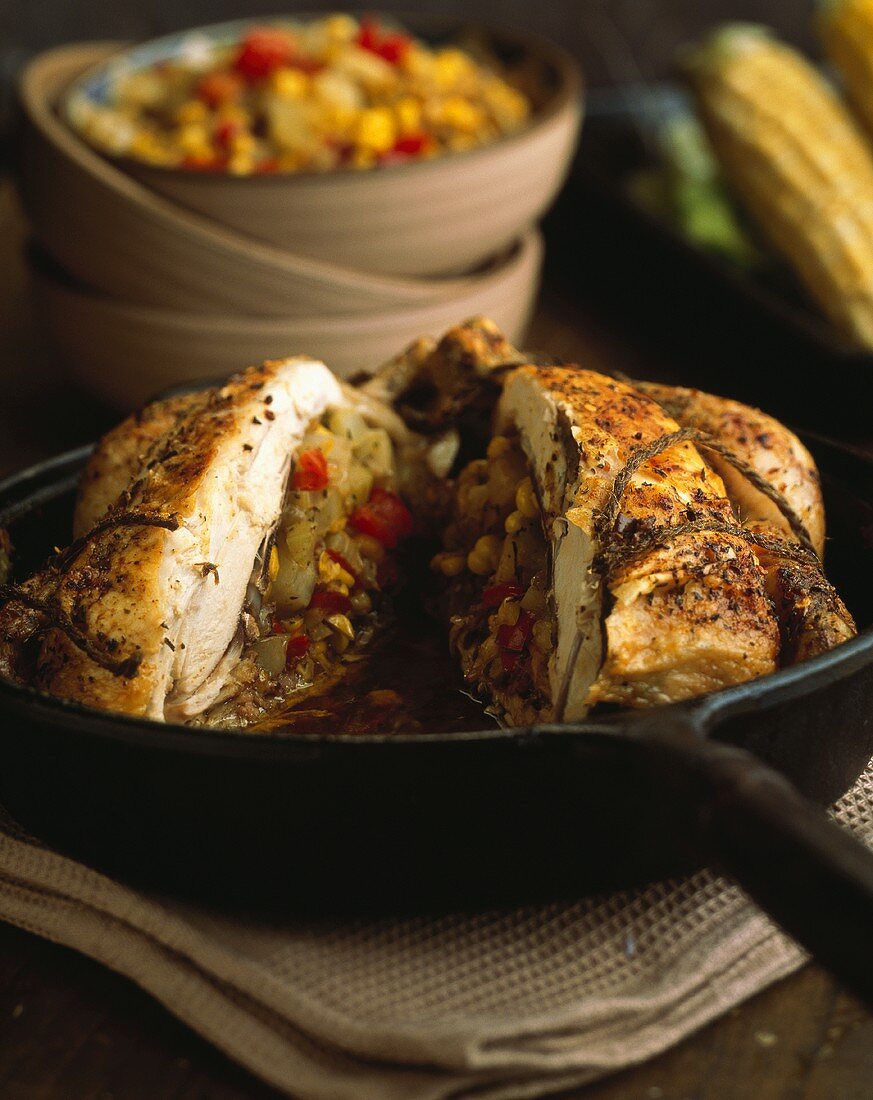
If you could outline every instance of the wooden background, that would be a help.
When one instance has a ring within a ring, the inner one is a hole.
[[[71,952],[0,925],[0,1100],[150,1100],[167,1097],[218,1100],[265,1100],[276,1095],[230,1063],[128,983]],[[873,1017],[816,967],[809,966],[649,1064],[571,1095],[577,1100],[865,1100],[873,1096]],[[516,0],[427,1],[407,7],[423,11],[460,12],[540,30],[570,45],[582,60],[592,87],[609,83],[612,74],[655,76],[668,72],[676,48],[725,18],[767,22],[814,53],[813,4],[804,0],[593,0],[526,3]],[[26,231],[8,179],[0,181],[0,473],[93,438],[113,417],[66,381],[31,320],[23,259]],[[178,27],[283,8],[265,0],[26,0],[0,0],[0,130],[10,122],[10,81],[24,57],[41,47],[68,40],[105,37],[142,38]],[[598,355],[634,373],[647,349],[632,348],[548,280],[530,342],[563,357],[582,359]],[[303,10],[340,6],[308,0]]]

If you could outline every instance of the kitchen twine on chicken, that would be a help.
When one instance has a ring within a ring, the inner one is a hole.
[[[634,450],[627,459],[614,480],[608,502],[595,521],[593,537],[597,549],[592,568],[607,583],[620,567],[653,549],[670,545],[677,537],[696,532],[710,532],[714,534],[728,534],[785,558],[804,563],[822,564],[805,524],[784,496],[743,459],[715,438],[693,427],[686,427],[664,435]],[[675,525],[666,525],[634,533],[630,539],[623,539],[616,528],[623,497],[633,477],[645,462],[683,442],[694,442],[703,449],[718,453],[779,509],[797,540],[796,544],[751,530],[740,525],[706,518]],[[564,721],[573,672],[584,640],[583,631],[577,631],[555,705],[555,722]],[[822,573],[821,584],[832,592],[832,587]]]
[[[64,578],[64,571],[94,538],[108,530],[132,526],[156,527],[174,531],[182,524],[177,514],[166,516],[157,512],[121,511],[112,513],[99,522],[85,535],[76,540],[66,549],[58,551],[48,564],[47,569],[53,570],[55,574],[52,578],[54,585],[48,597],[40,596],[28,590],[26,585],[0,584],[0,605],[11,602],[19,604],[44,616],[49,625],[62,631],[75,646],[80,649],[96,664],[116,676],[131,677],[138,671],[142,656],[136,652],[120,659],[114,654],[120,642],[110,638],[93,639],[79,627],[57,601],[57,588]]]
[[[297,1100],[522,1100],[577,1086],[655,1056],[803,964],[804,954],[761,913],[739,888],[707,871],[605,896],[480,912],[308,922],[286,914],[238,916],[135,891],[40,845],[0,812],[0,919],[75,949],[131,979],[216,1047],[271,1085]],[[836,819],[873,848],[873,766],[833,808]]]

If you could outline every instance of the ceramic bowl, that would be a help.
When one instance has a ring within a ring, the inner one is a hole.
[[[543,215],[563,183],[576,144],[582,111],[581,78],[577,64],[562,49],[526,34],[469,25],[429,26],[414,18],[403,22],[421,37],[432,42],[459,42],[472,50],[505,60],[526,73],[536,108],[528,125],[515,133],[469,151],[401,165],[358,171],[241,176],[149,166],[126,158],[118,163],[156,194],[250,238],[315,260],[383,274],[432,276],[467,271],[505,248]],[[74,82],[61,101],[61,112],[68,121],[74,118],[83,99],[101,103],[109,99],[117,76],[187,52],[194,43],[200,48],[236,41],[252,24],[250,20],[215,25],[169,36],[125,51],[97,65]]]
[[[58,98],[76,76],[119,52],[118,43],[92,43],[61,47],[40,55],[25,69],[20,87],[24,121],[19,169],[21,195],[37,242],[72,275],[104,294],[148,306],[211,313],[295,318],[364,315],[388,309],[405,309],[467,295],[475,286],[481,273],[454,279],[425,279],[379,276],[297,256],[248,238],[180,208],[150,190],[90,148],[61,121],[54,108]]]
[[[401,350],[409,341],[423,334],[436,334],[477,313],[491,316],[513,340],[520,341],[530,316],[537,286],[542,253],[541,237],[531,229],[466,297],[361,316],[288,319],[213,315],[122,303],[71,283],[63,274],[38,264],[34,272],[38,320],[72,374],[86,389],[119,409],[131,409],[166,387],[188,380],[225,375],[266,358],[302,353],[324,360],[340,377],[373,368]]]

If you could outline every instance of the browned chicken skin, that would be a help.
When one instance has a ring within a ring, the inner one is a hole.
[[[185,414],[197,406],[200,396],[195,392],[152,403],[123,421],[102,438],[95,449],[80,479],[73,521],[73,538],[79,538],[87,534],[138,478],[153,447],[176,427]]]
[[[313,418],[343,399],[339,384],[322,363],[301,359],[270,362],[234,377],[224,386],[158,407],[156,416],[142,419],[151,428],[168,416],[169,426],[149,448],[147,439],[128,422],[99,447],[91,469],[100,472],[86,482],[78,511],[98,515],[119,485],[123,488],[107,517],[0,607],[0,671],[19,675],[50,693],[105,709],[158,718],[186,718],[206,708],[242,649],[238,626],[246,590],[265,541],[280,512],[293,452]],[[141,465],[132,485],[128,475]]]
[[[598,703],[646,707],[740,683],[824,651],[854,635],[855,625],[816,557],[824,544],[824,511],[814,461],[801,443],[776,420],[741,404],[696,391],[645,383],[630,384],[574,366],[547,367],[527,364],[490,321],[474,317],[437,341],[420,339],[357,390],[338,383],[323,366],[304,359],[271,362],[234,378],[224,388],[162,401],[122,423],[100,442],[83,476],[75,513],[76,543],[0,605],[0,674],[97,707],[188,721],[205,711],[239,655],[240,606],[282,502],[289,461],[306,425],[328,408],[355,405],[370,423],[383,425],[410,480],[401,491],[421,508],[420,530],[441,529],[452,492],[444,478],[461,437],[481,456],[488,419],[495,434],[486,457],[472,462],[456,487],[455,541],[433,559],[454,582],[452,637],[466,673],[510,722],[577,719]],[[518,574],[519,594],[482,599],[484,590],[504,587],[519,567],[518,531],[535,566]],[[538,668],[532,669],[511,631],[517,627],[543,650]],[[477,498],[485,512],[464,516],[461,497]],[[480,541],[498,555],[483,564]],[[488,496],[502,476],[497,503]]]
[[[513,421],[528,453],[545,512],[547,529],[563,520],[567,531],[555,537],[554,580],[558,621],[556,705],[569,719],[598,702],[643,706],[679,699],[765,674],[775,669],[779,633],[756,558],[741,537],[718,530],[736,524],[721,479],[709,470],[694,444],[685,440],[659,450],[655,445],[679,429],[658,404],[629,386],[601,374],[572,367],[539,368],[528,366],[513,372],[507,379],[497,414],[497,426]],[[628,462],[648,449],[653,452],[618,486]],[[551,426],[548,445],[543,438],[544,421]],[[605,591],[597,588],[597,574],[605,576]],[[615,502],[611,522],[603,522]]]
[[[682,425],[697,428],[718,441],[776,489],[801,520],[820,559],[824,556],[825,516],[817,469],[811,455],[798,438],[777,420],[749,406],[697,390],[640,382],[635,386],[653,398]],[[781,664],[792,664],[828,650],[857,634],[853,617],[825,576],[820,561],[795,559],[763,546],[754,548],[767,578],[768,591],[776,606],[782,629]],[[707,452],[708,462],[722,477],[735,512],[749,530],[765,536],[799,543],[783,512],[743,474],[717,453]]]

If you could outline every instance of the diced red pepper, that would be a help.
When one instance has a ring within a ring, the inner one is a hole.
[[[331,559],[336,562],[349,574],[354,577],[356,576],[356,572],[345,557],[340,552],[330,548],[328,548],[326,552]]]
[[[240,131],[240,127],[238,123],[227,120],[218,124],[214,132],[214,139],[216,144],[223,149],[228,149],[233,139]]]
[[[501,650],[506,650],[516,653],[522,652],[526,647],[533,625],[533,617],[527,612],[521,611],[515,624],[505,624],[499,627],[497,633],[497,641]]]
[[[272,630],[274,634],[283,634],[288,633],[286,625],[278,616],[274,615],[271,622]]]
[[[399,540],[411,534],[414,526],[413,517],[401,498],[395,493],[376,487],[372,492],[367,502],[356,509],[350,517],[350,522],[357,530],[374,538],[387,548],[394,548]]]
[[[358,47],[375,52],[378,43],[380,32],[378,22],[372,19],[362,19],[356,41]]]
[[[292,481],[293,488],[303,491],[316,491],[326,488],[329,482],[329,476],[326,456],[320,448],[312,448],[299,453]]]
[[[286,663],[290,661],[302,658],[307,652],[311,644],[311,640],[306,634],[298,634],[288,639],[286,654]]]
[[[402,156],[418,156],[427,150],[431,143],[431,137],[427,133],[421,132],[399,137],[393,146],[392,153]]]
[[[207,74],[202,77],[197,86],[197,96],[206,102],[210,107],[215,108],[238,101],[241,97],[244,86],[244,81],[239,73],[224,71],[216,71]]]
[[[321,589],[314,592],[309,605],[310,608],[324,611],[328,614],[345,613],[350,609],[351,604],[348,596],[332,590]]]
[[[263,79],[276,69],[291,63],[294,51],[293,42],[288,34],[277,29],[266,27],[255,27],[247,33],[241,44],[233,67],[248,81],[255,81]]]
[[[377,55],[392,64],[398,64],[403,60],[411,44],[411,40],[408,36],[397,33],[383,34],[377,21],[370,19],[366,19],[361,22],[356,44],[361,48]]]
[[[483,591],[481,599],[482,606],[486,608],[491,608],[499,606],[505,600],[510,598],[514,599],[520,597],[523,593],[522,588],[516,584],[512,583],[505,583],[492,586]]]
[[[376,51],[383,59],[392,64],[399,64],[404,58],[410,46],[410,40],[407,36],[400,34],[392,34],[384,37],[378,46]]]
[[[264,157],[257,162],[254,168],[255,173],[260,174],[269,174],[276,173],[279,169],[279,159],[276,157]]]

